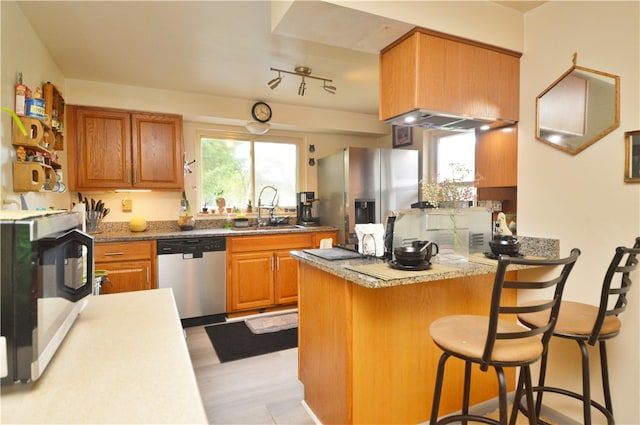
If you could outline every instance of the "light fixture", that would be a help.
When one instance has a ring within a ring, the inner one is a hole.
[[[302,81],[299,87],[298,91],[298,95],[303,96],[304,96],[306,90],[306,86],[304,77],[302,77]]]
[[[278,77],[274,78],[268,82],[269,87],[273,90],[274,89],[281,83],[283,77],[281,75],[280,71],[278,71]]]
[[[262,135],[269,131],[270,127],[271,126],[267,123],[263,123],[252,121],[254,122],[248,122],[245,126],[245,127],[250,133],[258,135]]]
[[[328,84],[334,82],[330,79],[311,75],[311,68],[304,66],[296,66],[293,72],[274,68],[270,68],[270,70],[278,73],[278,77],[274,78],[267,83],[271,89],[275,89],[279,85],[282,80],[282,73],[300,76],[302,81],[298,89],[298,95],[304,96],[306,89],[306,85],[305,78],[310,78],[322,81],[323,83],[323,89],[330,94],[335,94],[336,90],[336,87]]]

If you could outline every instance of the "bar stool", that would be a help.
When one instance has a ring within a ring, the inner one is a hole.
[[[629,274],[637,268],[640,251],[640,237],[636,237],[633,248],[617,247],[604,278],[599,306],[569,301],[562,301],[558,321],[552,336],[576,341],[580,350],[582,361],[582,377],[583,385],[582,394],[565,389],[545,385],[548,351],[542,356],[538,386],[533,389],[537,394],[534,416],[539,417],[542,405],[543,393],[548,392],[565,395],[582,401],[584,425],[591,424],[591,406],[600,411],[607,419],[608,424],[614,424],[613,412],[609,382],[606,347],[606,341],[618,335],[622,324],[618,316],[627,308],[627,295],[632,283]],[[589,355],[586,344],[593,346],[599,342],[601,370],[605,406],[591,399],[589,367]],[[546,320],[540,313],[524,313],[517,316],[521,323],[528,327],[537,327]],[[520,404],[520,410],[526,413],[526,408]],[[527,402],[527,407],[532,405]],[[547,423],[541,420],[540,423]]]
[[[580,254],[579,250],[574,248],[569,257],[558,259],[528,259],[517,257],[500,256],[492,291],[489,316],[465,315],[446,316],[433,322],[429,328],[432,339],[443,352],[438,365],[430,425],[473,420],[491,424],[507,424],[507,403],[506,382],[503,367],[520,367],[520,376],[516,390],[516,400],[520,400],[524,392],[528,401],[533,405],[533,396],[530,369],[530,365],[539,359],[545,350],[552,333],[558,313],[564,287],[570,272]],[[476,415],[469,414],[469,402],[471,379],[471,367],[473,363],[479,364],[482,371],[486,372],[490,366],[496,370],[499,386],[499,405],[500,421]],[[450,356],[461,359],[465,362],[464,388],[461,414],[451,415],[438,420],[438,412],[443,385],[445,365]],[[501,305],[503,287],[529,291],[554,290],[554,298],[535,305],[530,305],[526,307]],[[515,322],[516,315],[523,312],[543,312],[547,318],[546,322],[529,329]],[[506,274],[519,265],[539,267],[542,271],[540,280],[525,280],[521,278],[522,274]],[[519,410],[514,406],[509,423],[514,424]],[[529,415],[529,424],[536,424],[536,419],[531,411]],[[504,315],[509,315],[514,320],[507,320]]]

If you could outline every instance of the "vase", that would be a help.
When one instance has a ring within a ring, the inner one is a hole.
[[[439,247],[439,252],[438,257],[445,261],[461,261],[468,260],[469,254],[469,217],[465,210],[456,208],[440,208],[429,214],[427,235],[429,240],[437,243]]]

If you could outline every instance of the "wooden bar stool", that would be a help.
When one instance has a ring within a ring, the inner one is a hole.
[[[545,385],[548,351],[542,357],[538,386],[533,389],[537,394],[535,412],[537,418],[540,414],[543,392],[549,392],[566,395],[582,401],[584,424],[591,424],[591,406],[595,407],[606,417],[609,424],[613,424],[614,420],[609,381],[606,348],[606,340],[613,338],[619,333],[622,323],[618,316],[627,308],[627,295],[632,283],[629,274],[637,268],[640,251],[640,237],[636,237],[633,248],[617,247],[604,278],[599,306],[570,301],[562,301],[558,321],[552,336],[574,340],[578,344],[582,359],[582,377],[583,385],[582,394],[565,389]],[[586,344],[594,346],[598,341],[599,345],[602,380],[605,406],[591,399],[589,367],[589,355]],[[517,318],[528,327],[537,327],[547,319],[540,313],[522,313]],[[525,408],[520,404],[520,409],[526,413]]]
[[[517,387],[515,400],[520,400],[524,392],[529,403],[533,404],[530,364],[538,360],[545,351],[556,321],[563,291],[568,276],[580,254],[579,250],[574,248],[569,257],[558,259],[530,259],[500,256],[492,292],[489,316],[465,315],[446,316],[433,322],[430,327],[430,333],[435,344],[443,350],[438,366],[430,423],[432,425],[472,420],[492,424],[507,424],[507,386],[503,367],[520,367],[520,376]],[[473,363],[479,364],[482,371],[487,371],[490,366],[496,370],[499,386],[499,421],[476,415],[469,414],[469,406],[471,379],[471,367]],[[465,371],[463,397],[461,414],[451,415],[438,420],[438,411],[442,392],[447,390],[443,386],[443,382],[446,362],[452,356],[461,359],[465,362]],[[554,291],[554,299],[525,307],[501,305],[503,287],[529,291]],[[547,316],[545,322],[530,329],[519,324],[515,319],[516,315],[525,312],[542,312]],[[535,266],[541,269],[540,280],[523,280],[520,273],[506,275],[517,265]],[[514,403],[509,423],[514,424],[518,413],[517,404]],[[529,417],[530,424],[536,424],[536,419],[532,411]]]

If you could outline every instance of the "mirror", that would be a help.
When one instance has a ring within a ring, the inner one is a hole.
[[[635,130],[637,131],[625,132],[625,182],[640,183],[640,130]]]
[[[619,126],[619,77],[614,75],[578,66],[574,65],[536,98],[536,139],[570,154],[575,155],[594,143]]]

